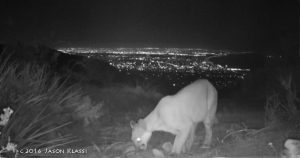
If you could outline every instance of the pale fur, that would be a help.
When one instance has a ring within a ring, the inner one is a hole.
[[[284,145],[285,149],[284,149],[282,154],[281,157],[284,158],[300,158],[300,140],[296,139],[287,139],[284,143]]]
[[[203,147],[209,147],[211,143],[212,137],[212,126],[215,121],[215,115],[217,107],[217,91],[211,83],[207,80],[198,80],[180,90],[177,94],[163,97],[159,102],[154,110],[148,115],[143,119],[141,119],[136,125],[131,121],[132,133],[132,139],[136,146],[139,147],[143,146],[143,149],[147,148],[147,144],[151,136],[153,131],[163,131],[171,133],[175,135],[175,138],[172,149],[172,153],[178,153],[176,154],[187,152],[190,150],[194,140],[195,129],[196,129],[198,123],[203,122],[205,129],[205,137]]]

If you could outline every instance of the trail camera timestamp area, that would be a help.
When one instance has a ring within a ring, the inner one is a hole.
[[[31,148],[25,148],[18,150],[18,152],[20,155],[33,156],[45,156],[49,155],[49,156],[53,155],[57,155],[74,154],[86,154],[88,153],[88,149],[86,148],[47,148],[43,149]]]

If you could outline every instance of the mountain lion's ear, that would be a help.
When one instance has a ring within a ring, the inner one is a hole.
[[[136,122],[132,120],[131,119],[130,123],[131,129],[132,127],[133,129],[136,124]]]
[[[139,119],[138,123],[140,127],[141,127],[146,130],[147,128],[146,122],[142,119]]]

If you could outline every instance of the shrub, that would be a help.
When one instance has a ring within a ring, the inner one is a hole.
[[[297,95],[296,89],[293,82],[292,81],[292,76],[293,75],[289,74],[284,77],[282,77],[282,76],[278,78],[279,84],[278,83],[279,87],[275,92],[275,90],[270,94],[267,96],[265,108],[265,123],[267,126],[282,122],[283,121],[289,121],[295,118],[296,118],[299,113],[299,105],[300,101]]]
[[[0,157],[1,157],[5,154],[12,153],[13,156],[14,154],[16,158],[17,152],[17,145],[9,140],[11,139],[9,137],[6,145],[2,144],[0,144],[1,149],[0,150]],[[6,126],[9,120],[11,115],[12,115],[13,111],[10,107],[6,107],[8,108],[4,108],[3,111],[5,113],[1,114],[0,115],[0,127]],[[0,130],[0,135],[2,134]]]
[[[2,110],[3,106],[10,106],[14,111],[6,126],[1,130],[0,145],[7,144],[10,140],[18,145],[18,148],[24,148],[28,147],[33,148],[48,148],[66,145],[78,140],[77,138],[67,133],[64,129],[73,122],[83,120],[87,122],[93,119],[100,117],[102,104],[94,104],[90,101],[88,96],[84,96],[82,92],[77,85],[66,86],[66,81],[50,72],[47,67],[30,64],[26,64],[22,66],[15,64],[9,64],[3,59],[2,65],[0,65],[0,107]]]

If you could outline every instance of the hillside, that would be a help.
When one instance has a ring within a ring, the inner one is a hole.
[[[1,60],[7,60],[8,63],[15,63],[24,65],[29,64],[34,64],[38,65],[42,67],[47,67],[51,73],[67,78],[71,81],[78,82],[84,82],[101,84],[113,81],[114,79],[118,78],[119,72],[115,68],[111,66],[105,61],[96,59],[92,59],[85,56],[81,56],[77,55],[67,54],[45,46],[40,45],[36,46],[32,46],[21,44],[12,45],[8,45],[0,44],[0,52]]]

